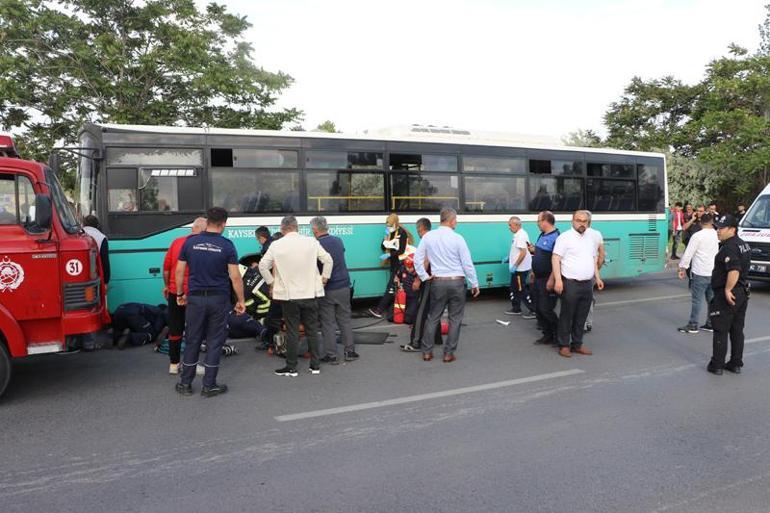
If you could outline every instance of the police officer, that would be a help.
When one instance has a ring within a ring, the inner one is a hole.
[[[238,268],[236,248],[230,240],[222,236],[228,216],[227,211],[220,207],[212,207],[207,212],[207,223],[205,231],[187,238],[179,255],[176,270],[176,283],[184,283],[185,269],[189,266],[188,294],[177,289],[177,301],[180,306],[187,305],[185,315],[185,331],[186,345],[182,361],[182,376],[175,390],[182,395],[192,395],[191,384],[195,376],[201,343],[206,338],[207,349],[204,367],[205,371],[201,393],[206,398],[227,392],[227,386],[216,382],[222,347],[227,337],[227,318],[231,307],[230,289],[231,283],[236,295],[235,313],[240,314],[245,312],[243,284]]]
[[[748,273],[750,265],[750,246],[738,237],[737,232],[738,220],[731,214],[719,216],[715,224],[720,242],[720,248],[715,258],[715,264],[711,281],[714,297],[711,303],[709,316],[713,329],[713,354],[706,370],[717,375],[722,375],[724,369],[737,374],[741,372],[744,343],[744,335],[743,330],[749,295]],[[731,341],[731,356],[729,361],[725,363],[728,335]]]

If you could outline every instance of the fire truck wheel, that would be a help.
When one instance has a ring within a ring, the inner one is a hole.
[[[7,350],[3,342],[0,340],[0,396],[2,396],[10,380],[11,374],[11,361]]]

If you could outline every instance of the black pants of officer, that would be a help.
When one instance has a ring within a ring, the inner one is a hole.
[[[420,288],[419,296],[417,300],[418,307],[412,327],[410,335],[410,345],[416,349],[422,347],[422,339],[425,332],[426,324],[430,310],[430,295],[431,281],[421,283]],[[441,332],[440,322],[436,329],[434,337],[434,345],[442,345],[443,341]]]
[[[548,277],[542,278],[535,277],[533,288],[533,301],[538,322],[541,327],[544,336],[550,338],[555,344],[557,335],[559,319],[555,311],[558,297],[553,290],[549,291],[547,289]]]
[[[735,305],[728,305],[724,289],[715,290],[713,298],[709,306],[709,317],[713,330],[713,349],[711,363],[713,369],[722,369],[726,367],[743,367],[744,335],[743,331],[748,302],[748,293],[744,288],[737,286],[732,289],[735,297]],[[731,343],[731,353],[730,360],[725,364],[727,352],[728,335]]]
[[[206,339],[207,349],[204,362],[205,372],[203,379],[203,387],[210,387],[215,385],[219,366],[222,347],[227,337],[227,321],[228,313],[231,307],[229,294],[196,295],[193,291],[188,297],[185,315],[185,349],[182,361],[183,365],[181,383],[186,385],[191,384],[195,376],[201,344]]]
[[[570,347],[577,350],[582,346],[585,324],[593,297],[593,280],[580,281],[563,278],[564,289],[561,298],[561,306],[558,324],[558,339],[560,347]]]
[[[317,300],[313,299],[306,299],[283,301],[281,303],[287,330],[286,364],[289,368],[296,369],[298,362],[299,338],[299,326],[301,322],[304,327],[305,333],[308,342],[308,346],[311,356],[310,367],[318,367],[320,363],[319,308]]]

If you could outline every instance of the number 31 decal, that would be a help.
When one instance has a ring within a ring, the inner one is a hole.
[[[67,261],[65,267],[68,274],[72,276],[77,276],[81,274],[83,270],[83,265],[81,261],[77,259],[72,259]]]

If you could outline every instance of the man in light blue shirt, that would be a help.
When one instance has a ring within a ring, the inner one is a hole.
[[[461,323],[463,318],[466,295],[465,279],[470,283],[473,297],[477,297],[480,293],[477,277],[469,249],[463,237],[454,231],[457,225],[457,213],[453,208],[441,209],[440,218],[441,227],[437,230],[428,232],[421,240],[414,259],[415,268],[422,282],[431,280],[430,295],[430,311],[423,339],[423,361],[431,361],[433,357],[434,336],[444,309],[448,307],[449,321],[449,330],[445,344],[443,362],[448,363],[455,361],[454,353],[458,344]],[[431,275],[426,272],[425,265],[426,258],[430,265]]]

